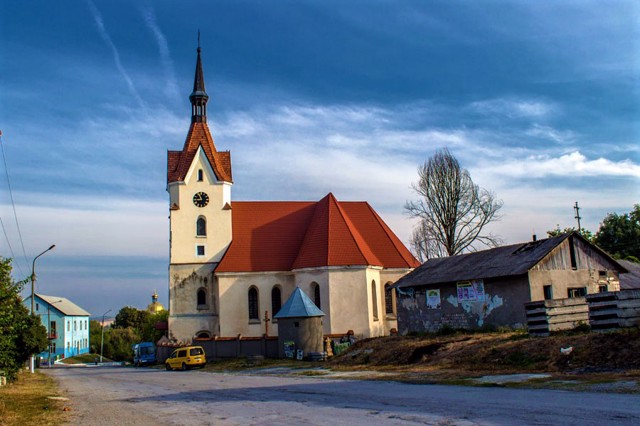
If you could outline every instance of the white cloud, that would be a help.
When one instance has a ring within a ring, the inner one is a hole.
[[[158,24],[156,18],[153,8],[150,6],[143,9],[142,12],[145,23],[154,36],[159,50],[161,62],[163,66],[166,80],[165,93],[168,96],[174,101],[180,97],[177,82],[174,71],[174,65],[170,53],[166,37],[163,33]]]
[[[469,105],[469,109],[484,115],[498,115],[510,118],[538,118],[545,117],[553,113],[557,113],[558,109],[556,105],[550,103],[537,100],[518,99],[510,98],[500,98],[474,102]]]
[[[106,29],[101,14],[95,5],[91,0],[87,0],[87,3],[95,21],[99,33],[104,42],[112,51],[114,61],[117,68],[123,79],[124,79],[131,94],[135,99],[140,107],[144,108],[145,104],[138,92],[133,81],[124,67],[121,61],[119,52]]]
[[[640,166],[628,159],[615,162],[602,157],[590,160],[578,151],[555,157],[548,155],[537,155],[524,158],[507,160],[500,164],[496,164],[491,167],[493,173],[505,176],[521,178],[541,178],[549,176],[569,176],[573,177],[588,176],[616,176],[640,178]]]

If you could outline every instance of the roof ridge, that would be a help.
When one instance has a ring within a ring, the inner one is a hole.
[[[328,195],[335,203],[339,213],[346,225],[350,235],[357,249],[360,253],[363,258],[368,265],[382,265],[382,263],[373,252],[362,236],[357,230],[354,225],[352,220],[348,216],[340,204],[330,191]],[[370,259],[364,252],[361,246],[361,242],[365,246],[366,246],[371,255],[374,259]],[[372,260],[376,261],[378,263],[372,263]],[[331,212],[329,209],[329,215]],[[331,233],[328,235],[331,236]]]

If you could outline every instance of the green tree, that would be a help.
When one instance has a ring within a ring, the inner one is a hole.
[[[26,281],[14,282],[11,276],[11,259],[0,258],[0,370],[4,371],[9,380],[14,380],[19,369],[29,358],[33,354],[38,353],[46,349],[48,345],[46,329],[41,323],[38,317],[31,315],[23,304],[19,293],[22,289]]]
[[[603,220],[598,231],[595,236],[595,243],[604,250],[611,254],[615,258],[632,260],[640,258],[640,204],[635,204],[631,212],[619,215],[615,213],[609,213]]]
[[[163,335],[165,333],[161,330],[157,330],[155,327],[157,323],[164,322],[168,321],[169,311],[165,310],[154,314],[150,314],[147,318],[144,325],[142,333],[142,340],[156,343]]]
[[[134,328],[129,327],[127,328],[111,328],[105,330],[103,355],[115,361],[132,361],[133,358],[132,345],[141,341],[140,335]]]
[[[561,225],[557,224],[555,229],[546,232],[549,237],[553,237],[565,234],[574,232],[578,232],[576,228],[572,227],[568,227],[560,230],[560,226]],[[589,241],[594,243],[595,238],[594,234],[590,231],[584,228],[581,228],[580,235]]]
[[[93,353],[100,354],[100,348],[102,336],[102,322],[95,320],[90,320],[89,325],[89,331],[90,337],[89,337],[91,344],[91,350]]]
[[[115,318],[112,328],[116,329],[119,328],[132,328],[136,330],[138,334],[142,334],[146,321],[151,314],[145,310],[140,310],[134,307],[126,306],[121,308]]]

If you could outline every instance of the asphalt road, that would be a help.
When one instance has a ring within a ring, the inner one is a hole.
[[[184,372],[144,368],[56,368],[44,371],[57,379],[70,399],[72,424],[83,425],[326,425],[395,425],[418,424],[441,425],[640,425],[640,395],[634,395],[438,385],[415,385],[392,382],[303,377],[212,373],[197,370]]]

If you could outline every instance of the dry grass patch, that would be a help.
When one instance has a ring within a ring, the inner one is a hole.
[[[52,378],[38,372],[31,374],[27,372],[20,372],[16,381],[9,385],[0,387],[0,425],[19,425],[24,426],[35,425],[39,426],[56,425],[62,424],[67,415],[63,410],[65,402],[47,399],[51,396],[60,396],[56,383]]]

